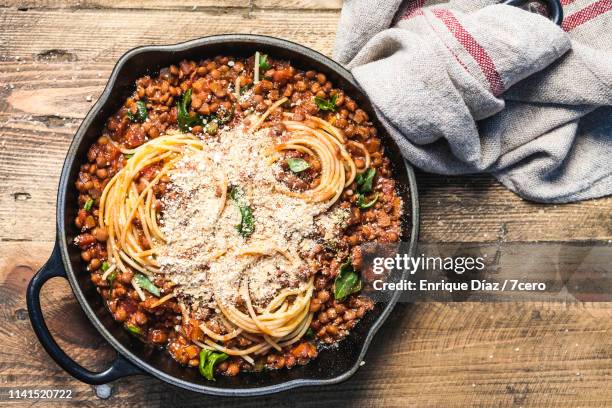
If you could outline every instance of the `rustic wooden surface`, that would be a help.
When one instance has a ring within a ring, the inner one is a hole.
[[[227,32],[258,33],[288,38],[330,54],[340,7],[340,0],[169,1],[53,0],[0,0],[0,404],[31,405],[36,401],[7,401],[8,389],[70,388],[75,396],[64,404],[78,406],[233,406],[321,406],[325,405],[463,407],[476,406],[587,407],[612,406],[612,303],[569,304],[531,303],[480,304],[472,303],[400,305],[375,340],[366,358],[366,363],[352,379],[338,386],[295,390],[275,396],[244,399],[209,398],[181,391],[144,376],[132,377],[112,384],[110,399],[99,399],[95,388],[76,381],[60,369],[46,354],[33,335],[25,307],[24,291],[28,281],[49,256],[54,238],[55,193],[63,158],[78,124],[101,92],[116,59],[127,50],[138,45],[173,43],[206,35]],[[523,201],[488,176],[447,177],[419,174],[422,214],[422,242],[495,242],[502,246],[508,243],[544,241],[555,242],[593,242],[605,245],[612,242],[612,198],[567,205],[541,205]],[[58,341],[74,358],[91,368],[103,368],[114,354],[96,334],[77,305],[66,282],[55,278],[43,290],[43,307]],[[39,401],[44,406],[60,403]]]

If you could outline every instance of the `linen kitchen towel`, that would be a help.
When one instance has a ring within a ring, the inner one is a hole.
[[[612,0],[563,0],[565,19],[560,28],[543,16],[489,0],[456,0],[448,2],[419,0],[347,0],[343,8],[336,41],[335,58],[348,66],[360,85],[370,97],[384,126],[399,144],[406,159],[423,170],[450,175],[481,172],[490,172],[507,187],[527,199],[545,202],[569,202],[612,194]]]

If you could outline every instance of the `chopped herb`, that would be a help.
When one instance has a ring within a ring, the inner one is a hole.
[[[104,261],[101,267],[102,271],[107,271],[110,267],[109,263],[106,261]]]
[[[361,194],[358,196],[357,205],[360,209],[367,209],[372,207],[377,202],[379,197],[379,193],[376,193],[374,197],[369,202],[365,202],[366,198],[365,199],[365,195]]]
[[[355,180],[358,186],[358,191],[361,193],[370,193],[373,188],[373,181],[376,171],[374,168],[368,168],[364,173],[359,174]]]
[[[127,160],[128,160],[132,157],[134,156],[133,152],[132,154],[124,154],[124,156],[126,159]]]
[[[254,231],[254,220],[252,211],[251,207],[247,204],[244,191],[241,187],[237,186],[232,186],[230,190],[230,197],[237,205],[241,215],[241,221],[236,227],[239,233],[245,238],[249,237]]]
[[[304,336],[307,338],[314,338],[315,334],[312,328],[309,327]]]
[[[189,108],[191,103],[192,89],[188,89],[183,95],[181,99],[177,104],[177,123],[180,129],[185,132],[190,131],[193,127],[198,126],[204,127],[206,132],[212,135],[216,134],[219,124],[224,124],[230,121],[234,114],[234,111],[225,111],[217,115],[213,114],[206,116],[197,114],[191,115],[189,112]]]
[[[140,100],[136,102],[136,108],[137,106],[136,114],[132,113],[128,108],[127,115],[131,122],[143,122],[147,119],[148,115],[148,113],[145,101],[141,100]]]
[[[139,273],[135,275],[136,282],[141,288],[146,290],[150,293],[157,297],[161,296],[160,295],[160,289],[152,283],[150,279],[145,275]]]
[[[253,83],[250,83],[242,87],[240,87],[239,91],[241,95],[246,91],[251,88],[253,87]]]
[[[286,161],[288,165],[290,170],[295,173],[298,173],[310,168],[310,164],[305,160],[300,158],[288,158]]]
[[[239,208],[241,216],[241,222],[236,227],[239,233],[245,238],[246,238],[253,234],[254,230],[254,221],[252,211],[250,207],[246,206],[240,206]]]
[[[244,191],[241,187],[237,186],[231,186],[230,191],[230,198],[235,201],[238,202],[243,200],[244,198]]]
[[[94,202],[93,199],[88,199],[84,205],[83,208],[85,211],[90,211],[92,207]]]
[[[191,100],[192,90],[188,89],[183,95],[181,99],[177,104],[177,121],[179,128],[183,131],[189,131],[193,127],[199,124],[199,118],[196,116],[190,116],[189,109],[191,104]]]
[[[315,97],[314,100],[315,104],[317,105],[320,110],[327,111],[335,111],[336,108],[337,94],[331,97],[330,100],[322,99],[324,98]]]
[[[200,354],[199,371],[201,375],[210,381],[215,381],[214,374],[214,369],[217,364],[224,361],[228,359],[228,355],[224,353],[220,353],[205,349],[201,349]]]
[[[358,275],[354,269],[350,258],[348,258],[346,262],[341,265],[339,272],[335,280],[333,288],[334,292],[334,297],[336,300],[340,300],[353,293],[360,291],[362,287],[362,282]]]
[[[107,281],[109,282],[109,286],[110,286],[112,292],[113,286],[113,284],[117,276],[117,272],[115,269],[114,271],[110,273],[107,277]]]
[[[259,65],[260,70],[267,71],[270,67],[268,60],[268,56],[265,54],[260,54],[258,63]]]
[[[140,328],[134,325],[128,323],[128,324],[125,325],[125,328],[130,332],[134,334],[141,334],[142,332]]]

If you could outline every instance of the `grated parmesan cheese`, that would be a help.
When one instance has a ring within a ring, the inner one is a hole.
[[[307,202],[281,193],[275,175],[280,165],[269,165],[263,152],[275,142],[267,129],[251,133],[240,127],[223,130],[214,138],[205,137],[206,151],[186,154],[168,174],[170,180],[162,202],[164,209],[160,219],[160,227],[166,238],[166,244],[159,244],[157,260],[162,274],[176,284],[175,292],[179,300],[190,305],[192,310],[207,309],[214,310],[216,301],[237,305],[242,303],[239,292],[243,284],[248,283],[251,298],[256,308],[263,308],[283,288],[296,288],[306,284],[310,272],[306,258],[318,239],[331,240],[338,236],[349,215],[347,210],[337,208],[327,211],[324,204]],[[244,199],[253,211],[254,233],[246,239],[235,229],[241,219],[238,207],[229,196],[222,202],[222,186],[239,186],[244,192]],[[263,256],[240,255],[242,251],[255,246],[271,249]],[[278,252],[274,248],[288,252],[289,258]]]

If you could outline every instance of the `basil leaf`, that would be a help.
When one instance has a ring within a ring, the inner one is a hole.
[[[177,121],[179,128],[183,131],[188,131],[189,123],[191,119],[189,115],[188,106],[190,106],[191,101],[191,97],[192,89],[188,89],[183,95],[181,99],[177,104]]]
[[[117,276],[117,272],[116,270],[112,272],[107,276],[107,282],[108,280],[109,284],[111,291],[112,291],[114,281],[115,281]]]
[[[92,207],[94,202],[93,199],[88,199],[84,205],[83,209],[86,211],[90,211]]]
[[[348,258],[346,262],[341,266],[338,274],[334,282],[333,291],[334,289],[334,297],[336,300],[340,300],[353,293],[360,291],[362,287],[362,283],[358,275],[353,268],[350,258]]]
[[[373,181],[376,171],[374,168],[368,168],[364,173],[359,174],[355,180],[358,186],[358,191],[361,193],[370,193],[373,188]]]
[[[152,283],[150,279],[146,275],[138,273],[135,276],[136,283],[143,289],[147,290],[150,293],[157,297],[161,296],[160,295],[160,289]]]
[[[315,97],[314,100],[315,104],[317,105],[320,110],[327,111],[335,111],[336,108],[337,94],[331,97],[330,100],[322,99],[324,98]]]
[[[230,197],[237,205],[241,215],[241,221],[236,227],[239,233],[245,238],[249,237],[254,231],[254,220],[252,211],[251,207],[247,204],[244,191],[241,187],[237,186],[232,186],[230,190]]]
[[[239,202],[244,199],[244,191],[241,187],[237,186],[231,186],[230,189],[230,198],[238,203]]]
[[[254,230],[254,220],[251,208],[247,206],[240,206],[239,209],[241,216],[241,222],[236,227],[239,233],[245,238],[246,238],[253,234]]]
[[[220,353],[205,349],[202,349],[200,352],[199,373],[209,381],[215,381],[214,374],[214,367],[219,363],[224,361],[228,359],[228,355],[224,353]]]
[[[189,108],[191,103],[192,89],[188,89],[183,95],[181,99],[177,104],[177,123],[181,131],[187,132],[196,126],[200,126],[204,127],[207,133],[213,135],[217,133],[219,124],[224,124],[228,122],[233,118],[234,112],[233,110],[230,111],[220,112],[206,116],[198,114],[192,116],[189,112]]]
[[[259,65],[260,70],[266,71],[267,70],[271,67],[270,66],[268,62],[268,56],[265,54],[260,54],[258,63]]]
[[[300,158],[288,158],[286,161],[288,165],[290,170],[295,173],[298,173],[310,168],[310,164],[305,160]]]
[[[140,328],[134,325],[128,323],[128,324],[125,325],[125,328],[130,332],[134,334],[141,334],[142,332]]]
[[[140,100],[136,102],[137,106],[137,118],[138,118],[140,122],[144,122],[147,118],[148,116],[148,112],[145,101],[141,100]]]
[[[179,127],[182,131],[189,131],[193,127],[197,125],[203,125],[203,120],[198,116],[191,116],[189,112],[189,108],[191,104],[192,89],[188,89],[183,95],[181,99],[177,104],[177,123]]]
[[[377,202],[379,197],[379,193],[376,193],[374,197],[369,202],[365,202],[365,196],[361,194],[362,195],[359,195],[356,205],[361,209],[367,209],[372,207]]]
[[[148,112],[145,101],[141,100],[140,100],[136,102],[136,114],[132,113],[130,109],[127,110],[127,116],[130,120],[132,122],[143,122],[147,119],[148,115]]]
[[[253,87],[253,85],[254,84],[250,83],[246,85],[242,87],[241,87],[239,91],[240,95],[244,94],[245,91]]]

